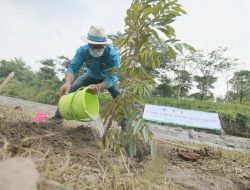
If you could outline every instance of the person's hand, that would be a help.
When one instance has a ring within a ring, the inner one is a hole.
[[[72,85],[68,83],[64,83],[57,91],[56,95],[60,97],[65,94],[68,94],[71,86]]]
[[[99,91],[99,86],[95,84],[91,84],[93,85],[89,85],[88,88],[89,88],[88,91],[93,94],[97,94]]]

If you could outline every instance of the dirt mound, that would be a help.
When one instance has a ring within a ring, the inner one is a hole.
[[[82,125],[75,128],[64,129],[62,126],[55,125],[41,124],[36,124],[29,122],[18,122],[20,123],[12,122],[6,122],[5,125],[6,127],[2,128],[2,132],[0,134],[0,139],[5,139],[9,142],[9,146],[15,154],[17,149],[23,147],[28,148],[32,147],[41,146],[42,151],[49,147],[52,148],[55,153],[59,153],[71,148],[78,149],[82,149],[90,144],[94,142],[95,138],[94,133],[90,127],[85,127]]]
[[[99,140],[95,138],[95,134],[90,127],[80,125],[76,127],[67,127],[55,125],[41,124],[38,125],[31,122],[33,114],[29,115],[22,110],[13,108],[8,109],[4,106],[0,111],[3,116],[0,122],[0,161],[12,157],[27,157],[33,159],[38,170],[42,176],[74,189],[162,189],[219,189],[232,190],[249,189],[250,185],[250,153],[239,152],[220,149],[184,142],[171,141],[171,143],[166,143],[162,142],[158,144],[158,156],[156,160],[151,160],[149,156],[144,158],[140,163],[135,159],[127,157],[123,154],[116,155],[109,151],[102,148],[99,144]]]
[[[196,149],[192,150],[188,149],[190,150],[178,150],[178,155],[185,160],[190,161],[196,161],[201,158],[208,157],[214,159],[220,159],[222,156],[222,152],[220,151],[212,150],[214,149],[210,148],[205,147],[205,148],[197,150]]]
[[[196,189],[207,190],[211,189],[226,190],[244,189],[245,190],[249,189],[250,185],[250,158],[249,154],[243,154],[236,152],[226,151],[222,149],[216,149],[209,147],[199,147],[186,144],[184,145],[178,142],[181,146],[174,147],[167,144],[163,144],[159,145],[158,149],[160,149],[162,158],[165,160],[164,172],[165,172],[164,176],[171,180],[180,189]],[[189,148],[182,148],[184,147],[191,147]]]

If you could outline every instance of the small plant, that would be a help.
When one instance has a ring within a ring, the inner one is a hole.
[[[179,51],[180,49],[176,42],[178,42],[175,35],[175,29],[169,25],[179,16],[186,13],[177,1],[169,0],[133,0],[130,7],[127,11],[127,15],[125,19],[125,32],[115,38],[115,44],[121,56],[121,66],[118,71],[121,79],[119,84],[123,91],[122,95],[104,106],[105,111],[102,115],[106,124],[106,130],[102,140],[104,145],[108,145],[114,150],[124,148],[131,157],[137,156],[140,151],[141,141],[142,139],[146,144],[150,142],[152,156],[155,156],[155,143],[153,139],[153,134],[143,120],[141,116],[142,116],[143,109],[141,109],[142,101],[143,97],[150,97],[153,89],[156,83],[150,71],[155,69],[160,66],[160,56],[159,51],[162,46],[160,48],[158,43],[162,41],[159,36],[164,36],[164,50],[169,54],[172,59],[176,59],[176,50]],[[113,131],[109,133],[113,120],[119,122],[125,119],[126,117],[126,129],[116,132]],[[108,135],[108,140],[105,139]]]
[[[120,152],[120,150],[126,150],[126,151],[130,157],[136,157],[138,158],[143,156],[145,147],[150,143],[150,147],[151,157],[154,158],[156,157],[156,144],[154,139],[153,138],[153,134],[152,132],[142,118],[138,119],[136,118],[138,114],[138,112],[136,111],[132,111],[127,121],[125,130],[110,130],[108,134],[108,139],[107,146],[111,148],[114,152]]]

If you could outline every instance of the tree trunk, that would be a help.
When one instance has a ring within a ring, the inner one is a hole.
[[[243,97],[243,93],[241,91],[240,96],[240,105],[242,103]]]

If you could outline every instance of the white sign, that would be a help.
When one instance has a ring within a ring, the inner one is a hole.
[[[146,104],[145,107],[143,115],[143,119],[151,121],[161,122],[165,123],[169,123],[186,126],[198,128],[204,128],[208,129],[221,130],[221,127],[219,117],[217,113],[213,113],[198,111],[189,110],[181,109],[170,107],[161,106]]]

